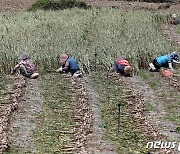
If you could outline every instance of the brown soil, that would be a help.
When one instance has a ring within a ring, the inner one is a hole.
[[[168,40],[177,45],[180,45],[180,35],[176,34],[173,28],[174,26],[175,25],[171,25],[166,23],[166,24],[163,25],[163,34],[166,36]],[[180,8],[179,9],[180,11]]]
[[[23,88],[25,84],[24,80],[20,77],[16,77],[18,78],[10,78],[15,81],[14,82],[8,89],[9,91],[4,93],[4,97],[1,103],[0,108],[0,142],[0,153],[3,153],[8,148],[9,144],[8,136],[8,132],[10,117],[13,111],[17,109],[18,108],[19,100],[22,94],[22,88]]]
[[[117,154],[114,149],[114,148],[109,142],[102,139],[102,137],[104,133],[103,129],[101,127],[101,111],[99,107],[99,96],[98,94],[88,82],[87,78],[84,78],[83,85],[84,85],[87,92],[88,92],[88,96],[90,100],[90,105],[92,112],[92,120],[93,118],[92,125],[92,131],[89,135],[88,133],[86,147],[88,153],[103,154]]]
[[[41,108],[43,101],[43,97],[41,96],[41,92],[39,88],[39,80],[32,80],[26,79],[26,89],[23,90],[25,91],[21,99],[21,101],[19,102],[17,111],[12,113],[12,115],[10,121],[9,135],[10,149],[11,152],[8,153],[14,153],[13,149],[14,150],[18,151],[22,151],[25,153],[32,152],[30,153],[35,153],[36,151],[36,145],[34,144],[33,137],[33,131],[34,131],[36,127],[35,122],[36,124],[36,119],[40,112],[41,112]]]
[[[130,112],[138,126],[148,138],[152,141],[167,140],[167,138],[172,141],[175,140],[175,141],[179,141],[180,134],[174,131],[177,126],[176,124],[166,118],[167,114],[165,108],[165,103],[157,95],[157,91],[154,91],[148,84],[143,81],[140,77],[136,76],[128,78],[124,77],[120,77],[116,74],[117,75],[112,75],[116,78],[115,79],[118,84],[122,89],[124,94],[124,98],[128,103],[128,104],[132,106],[131,112]],[[177,152],[178,151],[159,149],[161,151],[156,151],[156,153],[160,154],[160,153],[164,154],[167,153],[176,154]],[[148,112],[147,107],[148,105],[152,106],[152,109]],[[160,89],[164,94],[164,88]],[[174,87],[171,88],[174,90]],[[168,97],[168,99],[172,99],[170,98]],[[168,82],[167,85],[165,86],[168,86]],[[160,93],[159,91],[158,94]]]
[[[9,11],[14,12],[19,11],[23,11],[27,10],[30,6],[31,7],[32,4],[38,0],[0,0],[0,12]]]
[[[154,11],[161,11],[172,12],[172,13],[176,12],[176,13],[180,11],[180,3],[176,4],[170,3],[156,3],[140,2],[135,2],[121,1],[117,1],[101,0],[86,0],[86,3],[89,5],[96,7],[107,7],[120,8],[124,9],[128,11],[128,10],[141,9],[146,9]]]

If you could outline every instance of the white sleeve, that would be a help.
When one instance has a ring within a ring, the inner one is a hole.
[[[180,64],[180,62],[179,62],[175,60],[172,61],[175,62],[173,63]]]
[[[170,69],[173,71],[174,71],[172,66],[172,62],[169,62],[168,64]]]

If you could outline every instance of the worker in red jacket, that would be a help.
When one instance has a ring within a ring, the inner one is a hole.
[[[114,66],[110,69],[110,73],[115,71],[116,72],[121,74],[119,75],[130,76],[131,76],[133,71],[133,68],[131,64],[122,56],[117,56],[117,58],[114,63]]]

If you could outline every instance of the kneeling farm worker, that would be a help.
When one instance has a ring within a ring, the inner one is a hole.
[[[121,74],[119,75],[128,76],[132,76],[133,68],[131,64],[122,56],[118,56],[114,63],[114,66],[110,69],[110,73],[115,71],[116,72]]]
[[[11,74],[14,74],[18,69],[20,70],[20,74],[25,77],[28,78],[33,79],[37,79],[39,75],[37,72],[37,69],[34,62],[32,61],[27,53],[23,53],[22,55],[21,53],[19,60],[20,58],[20,62],[11,70]]]
[[[150,69],[149,70],[153,72],[158,71],[160,71],[160,68],[165,67],[163,68],[168,68],[173,72],[174,70],[172,64],[173,63],[175,63],[180,64],[180,62],[177,61],[179,56],[178,55],[176,52],[172,52],[171,54],[167,54],[167,55],[160,56],[154,59],[152,63],[149,64]]]
[[[79,67],[78,63],[74,58],[69,56],[66,54],[61,54],[59,59],[60,61],[61,67],[55,71],[58,73],[65,73],[63,72],[68,73],[70,72],[72,76],[77,77],[81,77],[82,75],[82,74]]]

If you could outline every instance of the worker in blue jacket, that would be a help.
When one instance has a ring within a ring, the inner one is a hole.
[[[61,66],[60,68],[56,70],[56,72],[61,73],[66,72],[64,73],[69,73],[69,72],[73,75],[71,76],[77,77],[81,77],[82,75],[82,74],[79,67],[78,63],[74,58],[69,56],[66,54],[61,54],[60,56],[60,60],[59,58]]]
[[[174,70],[172,64],[173,63],[175,63],[180,64],[180,62],[177,61],[179,57],[177,53],[178,52],[172,52],[171,54],[163,55],[165,56],[160,56],[154,59],[152,63],[149,64],[150,68],[149,70],[153,72],[158,71],[159,71],[161,67],[168,68],[173,72]]]

